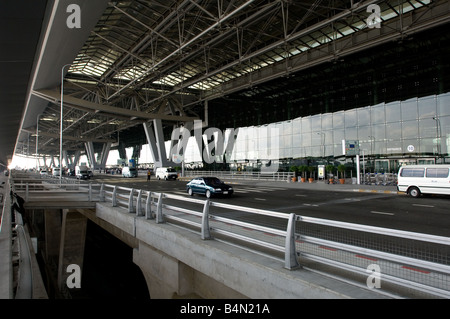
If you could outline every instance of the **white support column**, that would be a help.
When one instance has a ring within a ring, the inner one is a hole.
[[[85,146],[87,154],[88,159],[90,163],[90,166],[94,169],[96,166],[96,162],[95,158],[93,142],[85,142]]]
[[[154,119],[152,125],[154,130],[152,130],[151,126],[146,123],[143,124],[146,135],[155,164],[155,167],[173,166],[175,164],[167,158],[167,154],[166,152],[163,132],[162,121],[159,119]]]
[[[100,155],[100,168],[104,169],[106,166],[107,158],[108,158],[111,146],[111,142],[108,142],[103,145],[102,151]]]
[[[155,136],[152,130],[152,123],[143,123],[143,125],[149,147],[153,158],[155,162],[156,163],[160,162],[159,153],[158,155],[156,141]]]

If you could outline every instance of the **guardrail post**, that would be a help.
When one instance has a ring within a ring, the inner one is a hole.
[[[92,185],[93,184],[89,183],[88,197],[88,201],[92,201]]]
[[[102,183],[100,187],[100,191],[99,198],[101,202],[104,202],[105,200],[105,194],[104,187],[104,183]]]
[[[213,238],[211,236],[209,224],[209,215],[210,199],[206,200],[203,208],[202,223],[201,234],[201,238],[204,240]]]
[[[26,186],[25,202],[26,201],[28,201],[29,193],[29,185],[27,181]]]
[[[141,201],[142,199],[142,190],[140,189],[139,188],[138,192],[136,208],[136,216],[142,216],[143,214],[141,213],[142,207]]]
[[[296,218],[294,213],[290,213],[289,217],[286,234],[285,247],[285,268],[291,270],[300,267],[299,263],[298,263],[295,244],[295,222]]]
[[[112,196],[112,206],[115,207],[117,206],[117,200],[116,196],[117,190],[117,186],[114,186]]]
[[[146,219],[153,219],[151,208],[152,198],[152,193],[153,192],[149,191],[147,197],[145,209],[145,215]]]
[[[134,202],[133,204],[134,191],[136,190],[132,189],[131,189],[128,201],[128,211],[129,213],[133,213],[134,211]]]
[[[162,205],[163,193],[159,193],[157,206],[156,217],[156,223],[162,223],[164,222],[162,210]]]

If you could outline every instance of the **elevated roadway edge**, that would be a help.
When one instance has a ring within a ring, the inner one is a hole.
[[[372,290],[345,282],[304,269],[290,270],[283,268],[283,262],[239,247],[215,240],[202,240],[198,233],[166,223],[156,224],[154,220],[148,220],[143,217],[137,217],[133,214],[127,213],[106,203],[96,203],[96,216],[105,221],[133,236],[139,241],[139,246],[135,252],[135,256],[142,247],[145,252],[144,246],[149,246],[158,251],[163,255],[176,260],[192,268],[197,272],[210,278],[248,298],[261,299],[320,299],[378,299],[387,297]],[[171,281],[176,274],[172,274],[166,269],[162,274],[165,278],[159,279]],[[207,291],[207,288],[203,287],[199,291]],[[206,280],[201,284],[207,284]]]

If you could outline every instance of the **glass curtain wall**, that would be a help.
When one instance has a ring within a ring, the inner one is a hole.
[[[241,127],[235,141],[231,156],[227,153],[227,161],[232,164],[230,168],[243,167],[256,168],[265,161],[277,161],[287,164],[279,168],[287,167],[291,164],[306,159],[317,163],[352,162],[354,158],[344,156],[342,149],[342,140],[359,140],[362,159],[368,172],[395,172],[401,163],[448,163],[450,144],[450,93],[445,94],[379,104],[348,110],[296,118],[291,120],[259,126]],[[198,168],[202,166],[202,155],[193,137],[190,137],[185,154],[185,163]],[[166,151],[169,152],[170,140],[166,144]]]
[[[346,161],[345,157],[342,151],[342,140],[358,140],[360,144],[361,156],[365,157],[369,166],[376,170],[375,162],[385,159],[408,160],[419,163],[423,161],[439,163],[448,162],[448,152],[450,145],[450,93],[381,104],[331,113],[313,115],[282,122],[255,127],[248,127],[240,128],[231,159],[237,162],[249,162],[267,159],[300,159],[309,158]],[[383,165],[379,163],[379,167],[386,169]]]

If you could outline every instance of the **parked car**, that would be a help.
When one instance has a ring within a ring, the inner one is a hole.
[[[47,170],[41,170],[40,173],[40,175],[47,175],[47,173],[48,175]]]
[[[225,195],[230,197],[234,192],[232,187],[226,184],[219,179],[215,177],[198,177],[190,181],[187,185],[187,190],[188,194],[192,196],[195,194],[202,194],[209,198],[214,195]]]

